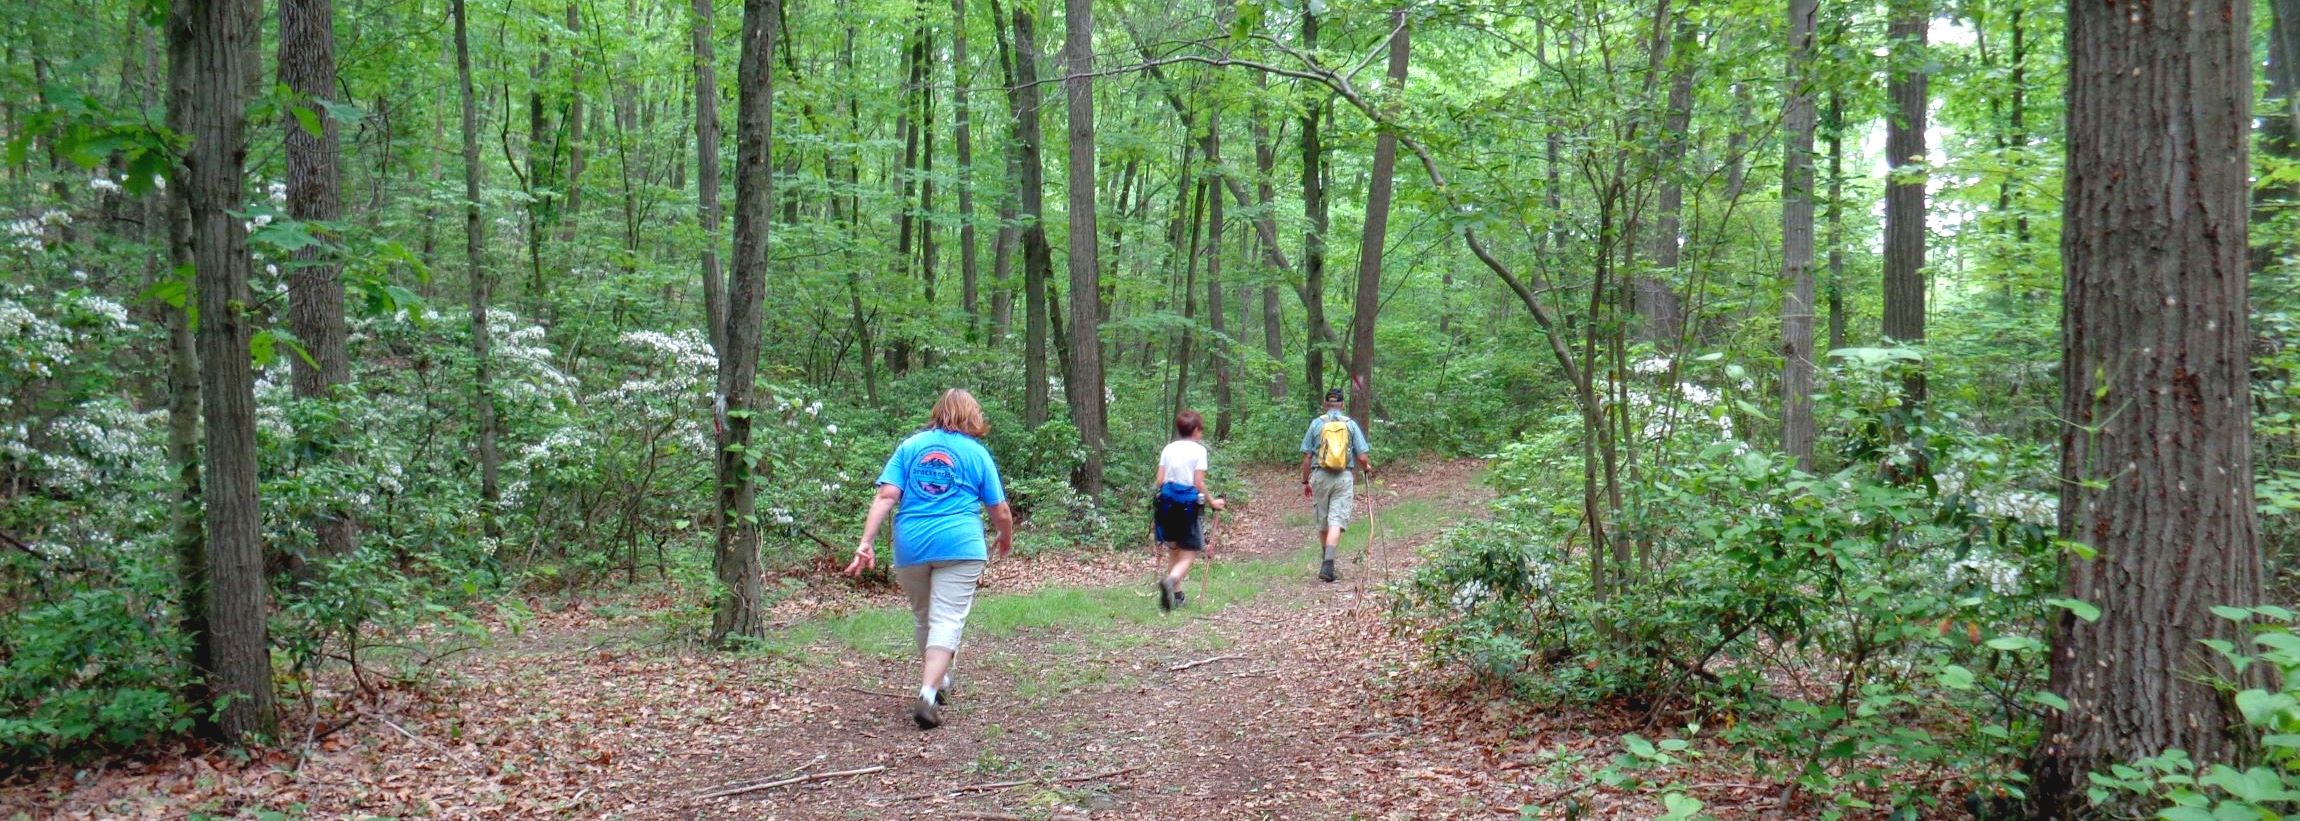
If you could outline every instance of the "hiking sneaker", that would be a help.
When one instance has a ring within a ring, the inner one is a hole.
[[[939,692],[936,699],[918,698],[914,706],[913,715],[914,720],[920,730],[930,730],[938,727],[941,723],[939,702],[940,698]]]
[[[942,677],[935,694],[935,701],[938,706],[948,704],[951,698],[950,694],[953,684],[952,675],[946,672]]]
[[[1330,559],[1322,560],[1318,576],[1321,581],[1329,583],[1336,581],[1337,579],[1334,560]]]
[[[1158,581],[1159,595],[1159,605],[1162,612],[1170,612],[1176,604],[1176,592],[1171,577],[1163,577]]]
[[[1186,591],[1178,588],[1174,591],[1174,606],[1178,608],[1184,606],[1187,601]]]

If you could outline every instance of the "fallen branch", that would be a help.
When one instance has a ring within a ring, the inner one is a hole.
[[[967,819],[982,819],[986,821],[1037,821],[1037,817],[1010,813],[974,810],[963,810],[947,813],[947,817]],[[1045,817],[1049,821],[1075,821],[1085,816],[1055,813]]]
[[[1178,672],[1204,665],[1226,660],[1243,659],[1247,656],[1233,654],[1225,654],[1166,667],[1166,672]]]
[[[1142,769],[1141,764],[1114,770],[1088,775],[1049,779],[1027,779],[966,785],[924,793],[902,796],[899,800],[921,800],[937,797],[1005,789],[1039,783],[1056,784],[1098,780],[1113,777]]]
[[[858,776],[880,772],[887,769],[883,764],[868,767],[807,775],[801,775],[758,784],[721,790],[697,796],[696,800],[712,800],[803,783],[837,778]]]

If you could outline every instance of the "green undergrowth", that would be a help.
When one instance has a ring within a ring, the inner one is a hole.
[[[1172,613],[1161,613],[1155,603],[1152,562],[1145,556],[1139,582],[1119,586],[1046,588],[1010,595],[998,589],[998,570],[991,570],[992,585],[977,598],[967,623],[968,638],[1005,637],[1027,629],[1065,629],[1088,635],[1096,646],[1114,650],[1149,642],[1146,632],[1113,628],[1144,627],[1151,631],[1175,629],[1239,603],[1251,601],[1276,585],[1312,579],[1318,553],[1305,524],[1301,528],[1304,546],[1280,556],[1226,561],[1217,542],[1216,560],[1201,595],[1201,568],[1191,570],[1189,605]],[[767,655],[800,658],[824,642],[835,642],[837,647],[887,657],[906,657],[914,651],[912,614],[900,607],[883,607],[802,622],[769,634],[760,647]],[[1432,502],[1413,498],[1377,512],[1384,561],[1395,563],[1404,556],[1390,552],[1447,524],[1448,511]],[[1363,553],[1369,528],[1361,523],[1345,533],[1341,545],[1344,573],[1355,571],[1349,560]]]

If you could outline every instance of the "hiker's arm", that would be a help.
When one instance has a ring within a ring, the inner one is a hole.
[[[892,484],[880,484],[869,509],[862,534],[853,559],[844,571],[847,575],[855,576],[875,566],[875,553],[873,547],[878,530],[889,512],[900,499],[902,494],[900,487]]]
[[[1015,526],[1011,505],[1003,502],[989,508],[990,519],[996,535],[993,547],[993,558],[1002,560],[1010,556]]]
[[[1308,452],[1304,452],[1301,463],[1301,480],[1306,494],[1308,491],[1312,468],[1312,455]]]
[[[1364,452],[1360,452],[1357,457],[1357,460],[1361,471],[1369,482],[1372,480],[1374,473],[1368,454]]]

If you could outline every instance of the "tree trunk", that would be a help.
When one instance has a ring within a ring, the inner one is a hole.
[[[965,0],[952,0],[952,46],[953,86],[952,97],[953,139],[957,165],[956,171],[962,310],[966,319],[965,340],[971,344],[980,340],[982,323],[978,294],[977,237],[974,214],[973,154],[968,90],[973,75],[967,57]]]
[[[739,65],[733,263],[729,280],[727,342],[719,360],[718,391],[725,408],[719,427],[718,508],[724,512],[716,536],[713,567],[718,586],[710,641],[724,648],[741,639],[763,636],[764,594],[760,570],[760,536],[756,518],[755,475],[759,457],[751,452],[756,374],[759,362],[772,211],[772,147],[773,63],[780,23],[780,0],[745,0]]]
[[[1034,15],[1028,7],[1017,4],[1012,17],[1013,38],[1008,95],[1014,121],[1022,218],[1021,237],[1025,275],[1023,287],[1025,307],[1025,426],[1034,428],[1048,420],[1050,401],[1046,360],[1049,329],[1047,291],[1051,274],[1051,254],[1044,228],[1043,136],[1041,132]],[[998,0],[991,0],[994,18],[999,14]],[[1009,51],[1003,37],[999,38],[1002,52]]]
[[[1300,297],[1305,307],[1306,343],[1304,351],[1305,385],[1313,404],[1321,401],[1324,393],[1325,340],[1317,331],[1327,325],[1324,305],[1325,235],[1329,227],[1329,208],[1325,197],[1321,113],[1331,110],[1322,100],[1309,102],[1303,109],[1300,139],[1301,163],[1301,184],[1305,224],[1303,237],[1302,286]],[[1303,51],[1314,54],[1318,45],[1319,21],[1316,12],[1305,8],[1302,18]]]
[[[937,352],[931,340],[939,339],[940,322],[938,295],[939,261],[935,219],[936,179],[934,167],[935,140],[931,130],[934,123],[934,60],[921,60],[919,114],[913,127],[921,145],[919,212],[917,218],[920,254],[919,260],[924,296],[924,319],[928,342],[920,353],[923,366],[930,369],[937,364]],[[932,54],[931,30],[921,26],[921,52]]]
[[[726,346],[726,285],[719,258],[721,223],[719,146],[721,129],[718,111],[719,96],[715,70],[715,9],[712,0],[693,0],[692,40],[695,86],[695,132],[697,148],[697,171],[698,219],[704,235],[700,260],[706,331],[714,352],[724,353]]]
[[[900,61],[901,79],[895,132],[903,145],[902,166],[897,178],[898,198],[894,213],[898,239],[892,273],[897,284],[907,294],[916,257],[915,233],[917,214],[915,198],[917,191],[920,133],[924,126],[913,114],[923,91],[926,29],[923,19],[917,19]],[[908,331],[898,325],[886,347],[886,366],[891,374],[898,376],[910,370],[911,343]]]
[[[1188,406],[1189,378],[1193,355],[1193,341],[1192,325],[1197,320],[1196,277],[1198,259],[1202,252],[1202,226],[1208,189],[1206,179],[1189,186],[1188,251],[1182,260],[1184,272],[1181,287],[1183,325],[1178,336],[1174,362],[1176,369],[1173,398],[1173,412],[1177,415]],[[1186,174],[1180,179],[1187,181],[1190,175]],[[1178,192],[1177,205],[1183,199]]]
[[[579,224],[581,209],[582,177],[586,167],[585,132],[587,122],[583,87],[584,63],[578,50],[571,60],[568,103],[565,115],[568,159],[563,205],[559,217],[561,229],[560,242],[564,244],[574,240]],[[566,10],[566,27],[579,38],[583,27],[578,4],[570,3]]]
[[[1093,92],[1093,0],[1065,0],[1067,67],[1064,83],[1067,107],[1069,155],[1068,229],[1071,333],[1070,373],[1066,383],[1066,398],[1086,456],[1074,479],[1077,491],[1099,497],[1103,483],[1104,437],[1104,388],[1099,339],[1099,245],[1096,227],[1096,173]]]
[[[474,408],[478,457],[481,476],[481,516],[484,534],[490,539],[500,538],[497,435],[490,355],[489,303],[492,278],[484,262],[484,227],[480,206],[482,167],[479,160],[478,126],[467,31],[467,14],[464,0],[451,0],[461,108],[465,192],[464,213],[466,262],[470,289],[470,343],[475,363],[474,384]]]
[[[1928,0],[1893,0],[1888,35],[1892,48],[1888,93],[1895,111],[1887,118],[1887,163],[1892,172],[1886,189],[1884,215],[1884,336],[1901,343],[1921,343],[1925,337],[1926,304],[1925,251],[1926,216],[1925,191],[1927,78],[1923,70],[1928,20]],[[1921,374],[1912,374],[1905,388],[1911,401],[1922,401],[1924,384]]]
[[[1829,279],[1826,292],[1828,316],[1828,338],[1831,351],[1846,346],[1846,319],[1843,304],[1844,262],[1843,245],[1843,104],[1841,93],[1831,90],[1826,114],[1829,158],[1828,219],[1828,264]]]
[[[214,695],[204,676],[214,669],[214,637],[209,628],[206,599],[209,574],[203,512],[200,455],[201,386],[192,318],[196,305],[196,294],[179,306],[167,306],[168,457],[176,479],[171,542],[177,558],[182,604],[177,626],[190,643],[190,673],[186,678],[186,701],[206,705]],[[168,58],[166,124],[173,133],[190,134],[197,67],[189,2],[171,5],[166,32]],[[170,168],[170,184],[162,204],[166,221],[167,265],[158,275],[171,278],[174,271],[193,269],[194,261],[188,170],[180,163]],[[211,718],[202,710],[201,732],[216,733]]]
[[[1813,323],[1814,315],[1812,164],[1815,118],[1810,76],[1816,12],[1816,0],[1788,0],[1789,35],[1783,128],[1785,153],[1782,217],[1784,297],[1781,308],[1783,371],[1782,385],[1783,449],[1795,459],[1799,469],[1813,469],[1815,426],[1812,394],[1814,383]]]
[[[1366,431],[1373,428],[1371,397],[1374,388],[1375,330],[1380,304],[1381,268],[1394,181],[1397,140],[1394,129],[1383,128],[1377,135],[1361,240],[1352,323],[1352,349],[1349,372],[1353,387],[1349,404],[1350,413]],[[1406,81],[1410,46],[1410,31],[1406,9],[1401,7],[1391,13],[1394,31],[1388,49],[1388,82],[1383,89],[1385,96],[1390,96],[1393,113]]]
[[[319,102],[337,94],[332,0],[280,0],[278,7],[279,42],[277,62],[280,80],[316,118],[318,134],[305,129],[294,115],[283,118],[288,215],[301,222],[333,223],[341,218],[337,120]],[[299,250],[289,284],[290,327],[309,355],[291,357],[293,393],[301,399],[321,398],[349,380],[343,285],[339,277],[341,264],[333,250],[315,244]],[[355,547],[355,524],[349,510],[336,507],[312,522],[320,554],[333,557],[348,556]],[[299,436],[322,454],[332,451],[334,436],[299,430]]]
[[[1208,344],[1208,357],[1215,381],[1216,417],[1213,434],[1215,441],[1226,441],[1229,435],[1233,409],[1230,359],[1230,339],[1225,317],[1222,272],[1224,229],[1224,209],[1221,183],[1223,167],[1219,153],[1220,126],[1218,112],[1209,112],[1207,127],[1213,138],[1210,143],[1214,148],[1205,159],[1214,178],[1210,183],[1211,193],[1208,204],[1206,249],[1207,309],[1212,334]]]
[[[252,364],[248,353],[252,330],[249,254],[241,216],[247,143],[244,93],[253,67],[248,59],[253,4],[239,0],[189,0],[170,39],[183,38],[182,47],[170,51],[185,60],[189,77],[188,98],[183,101],[189,146],[176,181],[186,196],[198,315],[198,336],[206,469],[203,478],[205,551],[193,570],[205,576],[195,588],[207,631],[194,636],[195,659],[208,665],[199,671],[217,704],[216,729],[221,739],[235,743],[252,734],[270,736],[277,730],[268,639]]]
[[[2095,621],[2061,613],[2051,655],[2050,690],[2068,702],[2067,710],[2050,715],[2035,760],[2035,794],[2044,817],[2083,812],[2088,772],[2181,748],[2203,769],[2218,763],[2244,768],[2249,754],[2242,719],[2214,682],[2258,683],[2264,671],[2238,674],[2201,643],[2213,639],[2244,646],[2252,631],[2212,613],[2214,606],[2248,607],[2262,602],[2262,567],[2254,511],[2248,360],[2247,224],[2251,2],[2191,0],[2140,7],[2077,3],[2068,10],[2069,84],[2063,240],[2061,536],[2091,549],[2064,562],[2064,594],[2098,607]]]
[[[1273,207],[1275,200],[1274,179],[1275,147],[1269,135],[1266,116],[1255,116],[1250,126],[1255,151],[1258,224],[1264,226],[1255,242],[1273,242],[1276,236]],[[1267,386],[1267,397],[1273,403],[1283,403],[1288,394],[1284,363],[1282,303],[1276,285],[1270,284],[1262,288],[1261,303],[1265,354],[1274,364]],[[1258,97],[1266,97],[1267,74],[1256,73]]]
[[[1683,332],[1683,306],[1671,280],[1680,278],[1683,197],[1684,161],[1688,148],[1693,86],[1694,50],[1698,43],[1695,26],[1687,16],[1678,16],[1674,36],[1663,59],[1670,68],[1670,80],[1661,138],[1661,177],[1657,194],[1657,210],[1651,254],[1655,275],[1638,279],[1634,309],[1644,338],[1662,347],[1674,345]]]

